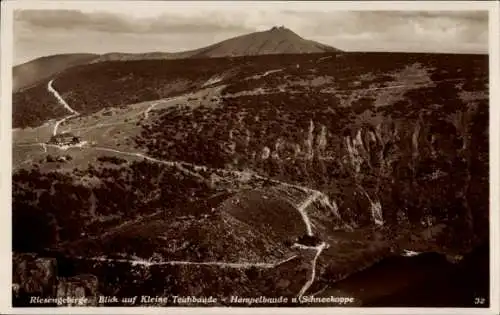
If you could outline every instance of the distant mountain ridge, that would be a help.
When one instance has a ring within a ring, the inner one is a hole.
[[[111,53],[102,55],[92,62],[106,61],[157,59],[207,58],[246,56],[273,54],[291,54],[312,53],[339,52],[342,50],[310,40],[304,39],[289,29],[282,26],[276,27],[269,29],[270,30],[251,33],[231,38],[209,46],[193,50],[175,53],[163,53],[159,52],[131,54],[119,53]]]
[[[251,33],[231,38],[209,46],[189,51],[171,53],[167,52],[129,53],[112,52],[100,55],[96,54],[69,54],[48,56],[39,58],[17,66],[13,67],[13,90],[16,91],[31,85],[68,68],[79,65],[107,61],[150,60],[195,58],[208,58],[264,55],[269,54],[300,54],[334,52],[342,52],[339,49],[317,42],[303,38],[284,26],[275,27],[268,30]]]
[[[13,92],[30,86],[36,83],[68,68],[82,64],[85,64],[99,57],[99,54],[59,54],[57,55],[45,56],[13,67],[12,71],[13,73]]]

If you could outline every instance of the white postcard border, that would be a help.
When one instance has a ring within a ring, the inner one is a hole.
[[[499,49],[499,6],[497,1],[320,1],[155,1],[35,1],[2,1],[1,6],[1,74],[2,87],[1,91],[0,150],[2,154],[0,170],[0,181],[2,209],[0,213],[0,229],[4,234],[0,241],[0,257],[4,270],[0,275],[0,312],[8,314],[107,314],[111,313],[122,314],[148,314],[168,312],[170,314],[195,314],[201,312],[207,314],[266,314],[270,313],[291,314],[303,314],[305,309],[301,307],[293,308],[260,308],[170,307],[166,308],[156,307],[73,307],[47,308],[11,308],[11,288],[12,264],[11,241],[11,189],[12,141],[11,120],[13,45],[13,34],[12,29],[13,11],[17,9],[75,9],[87,7],[96,9],[120,6],[136,6],[153,10],[158,7],[172,6],[187,10],[194,5],[226,10],[236,6],[262,7],[279,6],[297,10],[328,7],[337,10],[383,10],[458,11],[489,10],[490,101],[490,274],[491,276],[490,309],[426,308],[357,308],[333,307],[325,308],[307,307],[307,312],[313,312],[317,314],[490,314],[499,314],[500,279],[498,267],[500,263],[499,255],[500,217],[499,211],[500,193],[500,170],[498,161],[500,157],[500,89],[499,80],[500,76]]]

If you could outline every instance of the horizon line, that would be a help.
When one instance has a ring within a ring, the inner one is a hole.
[[[336,52],[301,53],[278,53],[274,54],[272,53],[266,54],[250,55],[228,56],[213,57],[193,58],[189,57],[183,58],[161,59],[142,59],[145,60],[170,60],[195,59],[207,59],[228,58],[249,57],[253,57],[275,55],[298,55],[331,54],[331,55],[349,53],[377,53],[420,54],[436,54],[459,55],[490,55],[489,51],[483,52],[458,52],[436,51],[415,51],[393,50],[384,51],[376,50],[343,50]],[[112,52],[99,53],[93,52],[83,52],[61,53],[56,53],[56,54],[40,56],[20,63],[13,63],[13,67],[19,66],[45,58],[60,56],[75,55],[94,55],[99,57],[111,54],[135,55],[156,54],[175,54],[185,52],[183,51],[178,52],[158,51],[136,52],[124,52],[114,51]],[[101,62],[114,61],[122,61],[120,60],[109,60]],[[132,61],[141,61],[140,59]]]

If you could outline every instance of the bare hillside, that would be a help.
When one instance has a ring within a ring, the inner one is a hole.
[[[282,27],[274,27],[267,31],[253,33],[233,38],[208,47],[204,49],[201,49],[199,53],[194,55],[194,57],[212,57],[239,56],[274,54],[290,54],[313,53],[335,52],[341,50],[313,41],[304,39],[289,29]]]
[[[59,72],[73,66],[87,63],[99,55],[94,54],[61,54],[38,58],[23,64],[13,67],[13,92],[30,86]]]

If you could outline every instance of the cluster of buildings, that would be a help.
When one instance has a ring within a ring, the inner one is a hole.
[[[56,134],[58,135],[53,135],[48,142],[48,144],[63,145],[75,145],[80,143],[81,142],[81,138],[72,134],[73,133],[65,132],[67,133]]]

